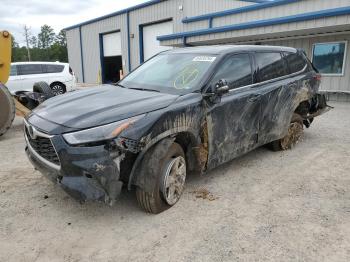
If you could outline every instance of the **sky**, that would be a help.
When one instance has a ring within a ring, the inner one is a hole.
[[[148,1],[149,0],[64,0],[0,0],[0,30],[8,30],[15,38],[15,39],[21,46],[25,44],[23,33],[23,28],[26,24],[30,29],[31,33],[36,36],[40,31],[40,27],[45,24],[47,24],[55,30],[56,34],[62,29],[69,26],[107,14]]]

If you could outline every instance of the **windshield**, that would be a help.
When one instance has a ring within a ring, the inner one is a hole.
[[[199,90],[201,88],[198,85],[201,80],[217,57],[212,55],[188,54],[174,54],[161,54],[156,56],[145,63],[124,78],[119,84],[127,88],[131,88],[151,90],[155,90],[161,92],[175,94],[184,94]]]

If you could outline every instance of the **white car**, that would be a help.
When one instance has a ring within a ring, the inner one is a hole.
[[[17,62],[11,64],[11,70],[9,79],[6,85],[12,94],[18,91],[33,91],[33,87],[34,83],[42,81],[46,82],[51,88],[54,94],[55,95],[59,95],[72,90],[75,86],[75,77],[73,72],[68,63],[52,62]]]

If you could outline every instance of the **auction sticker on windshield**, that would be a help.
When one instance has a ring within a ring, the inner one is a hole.
[[[211,63],[215,61],[216,57],[208,56],[198,56],[194,58],[193,61],[200,62],[209,62]]]

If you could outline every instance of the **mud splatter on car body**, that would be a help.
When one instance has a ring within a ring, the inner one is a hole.
[[[209,70],[198,83],[198,88],[193,91],[176,93],[152,92],[108,85],[101,87],[81,91],[52,99],[44,103],[26,118],[25,130],[27,145],[26,151],[33,165],[52,180],[59,183],[68,193],[81,200],[99,200],[111,204],[116,200],[124,184],[130,189],[134,186],[141,187],[147,192],[151,191],[158,178],[148,171],[153,169],[174,142],[178,143],[184,150],[188,170],[201,174],[217,166],[258,147],[283,138],[288,132],[288,128],[294,114],[298,115],[308,128],[314,117],[326,111],[327,107],[324,96],[317,93],[320,82],[319,76],[303,53],[292,48],[253,46],[217,46],[180,49],[166,52],[166,54],[188,54],[215,55],[216,59],[206,59],[213,63]],[[218,92],[220,86],[216,86],[212,81],[213,76],[227,57],[242,53],[247,54],[251,62],[251,84]],[[285,62],[285,53],[297,54],[304,59],[305,63],[301,71],[293,72],[289,71],[286,75],[267,81],[259,81],[260,72],[254,57],[255,52],[276,52],[281,54],[281,60]],[[63,137],[68,134],[105,125],[140,115],[139,121],[131,122],[114,137],[101,141],[93,141],[72,145]],[[53,164],[51,156],[56,154],[59,162]],[[159,149],[153,154],[149,154],[156,144]],[[32,128],[37,132],[33,137],[29,132]],[[46,152],[41,150],[45,142]],[[140,168],[146,165],[148,169]]]

